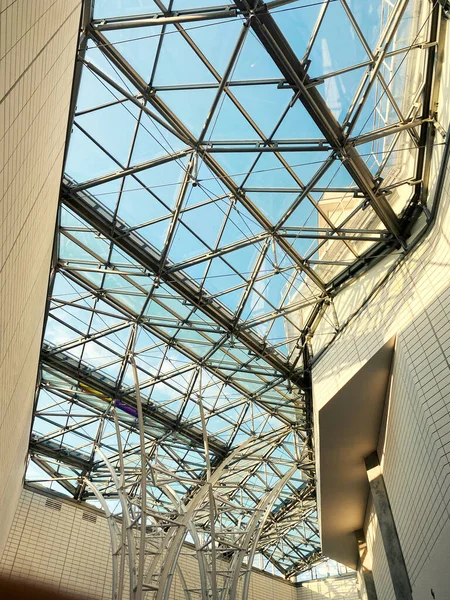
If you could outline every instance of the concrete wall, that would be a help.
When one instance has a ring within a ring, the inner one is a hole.
[[[0,497],[0,553],[4,544],[20,493],[27,449],[54,229],[63,155],[80,10],[80,0],[1,0],[0,5],[0,320]]]
[[[415,599],[432,598],[431,589],[437,598],[449,598],[450,572],[447,565],[450,553],[450,262],[450,171],[447,171],[439,212],[434,228],[421,244],[401,265],[358,315],[341,333],[313,369],[314,392],[316,399],[331,398],[387,340],[397,333],[397,341],[392,378],[392,386],[385,438],[381,440],[378,450],[386,484]],[[369,549],[372,555],[374,576],[379,600],[389,600],[394,597],[375,515],[369,505],[367,514],[366,527]]]
[[[93,508],[83,507],[70,500],[56,500],[48,496],[25,489],[22,494],[4,552],[0,562],[0,576],[21,578],[39,582],[43,585],[53,586],[63,591],[73,592],[84,598],[107,600],[111,597],[111,564],[109,534],[106,520],[101,512]],[[312,600],[333,599],[358,600],[355,577],[329,578],[324,580],[304,583],[299,587],[278,577],[255,571],[252,575],[249,596],[249,600]],[[190,588],[198,587],[198,569],[193,559],[186,553],[181,555],[179,562]],[[171,600],[185,599],[179,580],[176,576],[171,591]]]

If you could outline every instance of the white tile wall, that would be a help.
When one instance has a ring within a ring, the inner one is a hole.
[[[431,588],[437,599],[450,598],[450,571],[447,567],[436,571],[428,558],[439,548],[449,548],[450,516],[450,326],[450,173],[448,170],[436,223],[432,231],[396,271],[359,314],[341,333],[313,369],[314,395],[319,404],[332,397],[388,339],[397,333],[397,344],[393,374],[393,384],[385,443],[379,450],[387,488],[415,598],[431,598]],[[374,511],[368,510],[367,536],[373,553],[373,569],[379,600],[391,600],[393,595]],[[445,105],[445,95],[450,88],[445,86],[441,102]],[[353,292],[357,295],[360,282],[355,282]],[[450,78],[448,65],[444,77]]]
[[[58,196],[80,11],[80,0],[0,0],[0,338],[0,482],[0,553],[3,547],[20,492],[26,454],[35,384]]]
[[[304,583],[297,591],[297,600],[319,600],[323,598],[345,600],[358,600],[359,598],[355,577],[349,577],[331,578]]]
[[[15,577],[38,581],[92,600],[108,600],[111,596],[111,566],[109,533],[106,520],[99,511],[95,511],[97,522],[93,523],[82,519],[84,508],[74,502],[63,500],[59,511],[46,507],[47,496],[24,489],[0,564],[0,576]],[[251,576],[249,600],[321,600],[327,599],[358,600],[355,577],[331,578],[321,581],[304,583],[300,588],[282,579],[256,571]],[[196,561],[187,549],[180,556],[179,562],[189,589],[199,588],[199,575]],[[179,577],[175,575],[170,596],[171,600],[185,600]],[[226,569],[227,565],[224,561],[218,565],[218,570]],[[128,579],[125,583],[125,591],[128,584]]]

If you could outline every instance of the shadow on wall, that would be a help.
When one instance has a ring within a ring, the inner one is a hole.
[[[362,365],[355,365],[355,349],[358,359],[370,356],[369,346],[374,351],[386,340],[396,334],[402,334],[408,327],[413,326],[428,312],[438,296],[444,296],[450,284],[450,186],[450,162],[449,161],[435,223],[431,230],[411,253],[399,265],[384,284],[380,287],[366,305],[366,288],[365,281],[370,272],[349,286],[347,294],[343,291],[338,297],[347,305],[348,314],[357,312],[314,367],[320,378],[316,375],[316,382],[320,379],[323,389],[336,387],[336,377],[340,380],[338,388],[342,387]],[[336,358],[332,356],[339,352],[339,367],[334,369],[329,366],[336,366]]]
[[[450,269],[442,248],[450,248],[450,242],[446,233],[437,231],[430,245],[433,250],[437,243],[442,244],[439,257],[427,263],[427,269],[438,268],[437,272],[425,274],[432,289],[435,277],[443,276],[435,285],[439,291],[435,294],[428,290],[427,303],[419,292],[415,306],[398,334],[392,374],[392,384],[385,430],[381,432],[378,450],[388,493],[414,597],[428,600],[449,598],[450,576],[447,563],[450,550],[450,489],[449,485],[450,461]],[[391,599],[394,595],[379,529],[373,508],[369,502],[365,523],[366,537],[371,549],[375,582],[379,599]],[[412,277],[417,264],[413,261],[407,269]],[[414,294],[414,284],[409,291],[409,295]]]
[[[81,600],[81,596],[70,595],[59,591],[49,587],[45,587],[33,583],[33,582],[10,578],[8,579],[0,577],[0,598],[3,600]],[[88,600],[87,597],[82,597],[86,600]]]
[[[359,596],[357,588],[356,576],[352,575],[335,578],[330,578],[312,581],[303,583],[298,589],[297,600],[323,600],[327,599],[346,600],[359,600]]]

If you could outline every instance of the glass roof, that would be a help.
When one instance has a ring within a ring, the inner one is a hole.
[[[335,319],[327,309],[342,285],[378,257],[404,245],[412,225],[426,203],[426,172],[433,78],[429,43],[436,39],[435,8],[417,0],[247,1],[224,1],[97,0],[81,32],[74,88],[74,111],[61,190],[59,221],[30,452],[28,479],[42,481],[80,500],[94,498],[85,478],[94,483],[115,510],[117,495],[104,457],[117,467],[123,454],[126,480],[133,486],[139,461],[138,399],[142,402],[148,459],[181,499],[189,499],[202,485],[208,468],[213,471],[236,456],[214,485],[223,507],[217,519],[224,532],[244,528],[251,511],[269,502],[267,493],[280,485],[257,542],[257,555],[287,577],[308,568],[321,558],[315,498],[310,375],[311,339],[320,319]],[[171,512],[171,499],[157,482],[146,490],[156,510]],[[211,528],[210,514],[199,504],[195,523],[206,532]]]

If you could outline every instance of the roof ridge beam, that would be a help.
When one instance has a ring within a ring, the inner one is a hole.
[[[311,87],[311,78],[307,75],[307,71],[292,49],[267,8],[264,2],[258,0],[255,5],[253,14],[250,20],[250,26],[291,87],[299,92],[299,99],[324,136],[340,157],[344,166],[369,201],[377,215],[391,234],[401,241],[400,221],[383,194],[379,194],[378,183],[373,177],[368,167],[351,142],[349,142],[342,128],[324,99],[315,87]],[[243,12],[248,11],[247,1],[243,0],[236,0],[237,7]]]
[[[143,245],[136,233],[128,233],[123,235],[119,221],[107,218],[108,210],[99,204],[95,206],[95,199],[85,194],[81,196],[63,183],[61,201],[109,239],[113,239],[114,243],[140,264],[158,277],[173,289],[182,297],[198,308],[227,332],[231,334],[257,356],[263,358],[267,363],[281,374],[303,389],[305,385],[303,374],[297,369],[293,369],[277,351],[269,351],[264,341],[257,338],[253,333],[238,327],[232,313],[214,299],[207,296],[195,282],[188,279],[186,275],[171,270],[169,264],[161,263],[161,257],[157,251],[150,248],[147,242]],[[117,232],[114,237],[110,236],[113,230]]]
[[[76,367],[67,355],[55,356],[50,352],[43,348],[41,352],[41,365],[51,368],[69,377],[73,378],[99,393],[103,394],[109,398],[117,398],[135,408],[135,403],[132,402],[129,393],[125,396],[116,390],[114,386],[109,384],[103,375],[101,379],[94,376],[92,373],[84,372]],[[162,413],[162,411],[153,407],[149,411],[143,405],[144,416],[171,430],[176,434],[178,432],[194,443],[195,447],[199,448],[203,448],[203,434],[201,430],[194,427],[185,428],[174,415],[173,419],[169,413]],[[219,440],[211,438],[209,440],[209,446],[216,455],[225,456],[228,451],[227,445]]]

